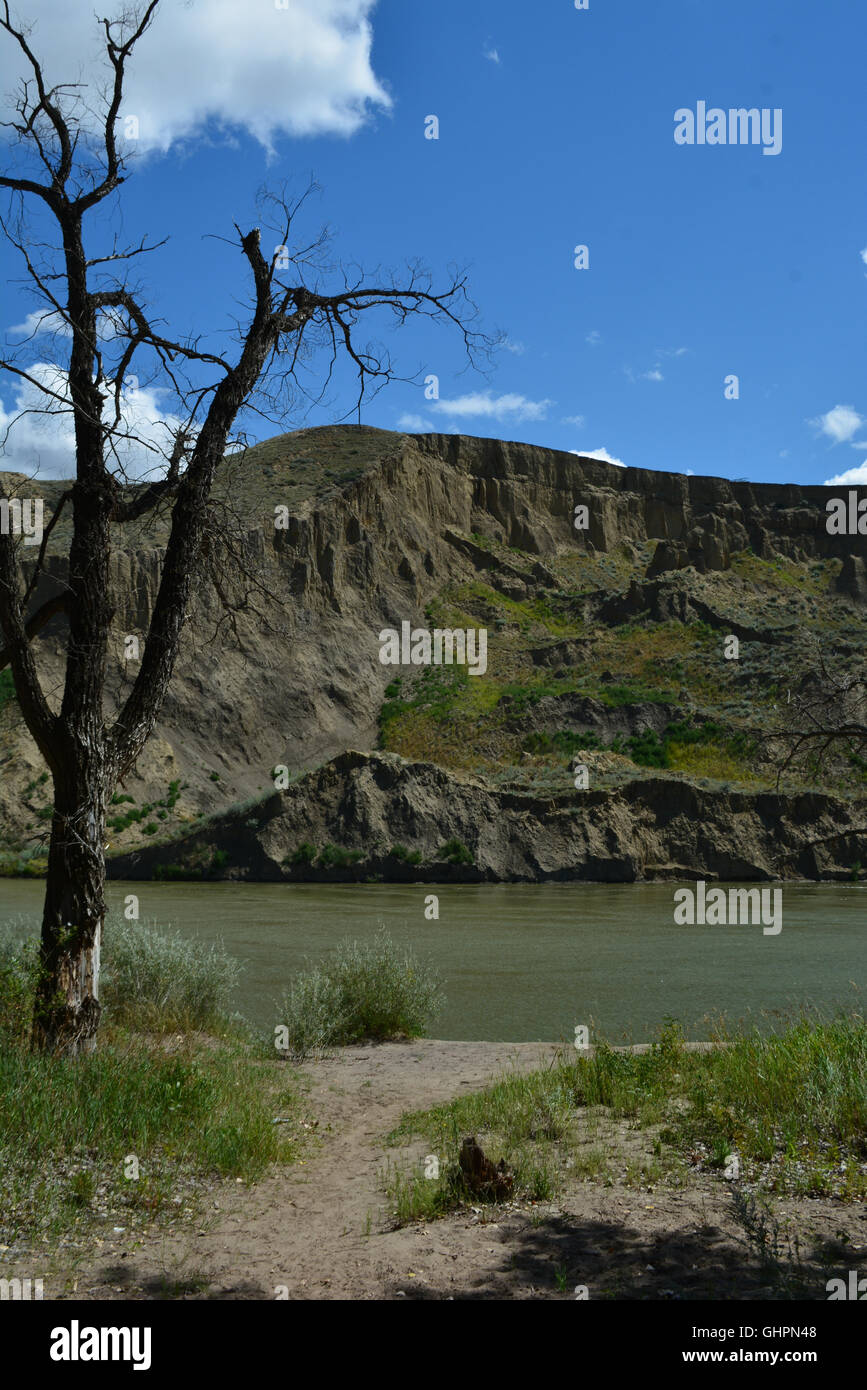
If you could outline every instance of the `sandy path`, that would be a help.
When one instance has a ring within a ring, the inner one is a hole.
[[[303,1109],[317,1120],[316,1138],[300,1162],[267,1178],[249,1192],[241,1184],[216,1193],[219,1210],[200,1236],[180,1232],[150,1238],[140,1251],[124,1256],[122,1240],[113,1248],[107,1244],[98,1263],[80,1271],[75,1297],[159,1296],[167,1281],[179,1295],[196,1283],[207,1283],[198,1295],[213,1298],[275,1298],[281,1285],[291,1298],[380,1298],[408,1278],[419,1236],[416,1231],[390,1231],[382,1183],[388,1155],[380,1142],[407,1110],[427,1107],[481,1086],[507,1069],[534,1070],[560,1050],[549,1044],[502,1044],[424,1040],[413,1043],[390,1043],[349,1048],[328,1060],[308,1063],[299,1069],[311,1085]],[[390,1152],[402,1162],[425,1151],[417,1145]]]
[[[681,1190],[631,1184],[580,1182],[555,1202],[460,1212],[435,1222],[393,1230],[381,1184],[388,1156],[404,1164],[425,1154],[421,1143],[386,1153],[380,1141],[405,1112],[448,1100],[510,1069],[531,1070],[545,1064],[560,1049],[550,1045],[424,1041],[355,1047],[300,1069],[311,1087],[302,1108],[317,1121],[316,1137],[299,1161],[248,1190],[243,1184],[223,1184],[213,1192],[214,1211],[203,1227],[149,1235],[139,1249],[126,1252],[121,1235],[80,1268],[72,1297],[103,1299],[200,1298],[211,1299],[472,1299],[575,1298],[577,1286],[586,1286],[589,1298],[762,1298],[772,1292],[734,1223],[728,1185],[705,1175]],[[867,1211],[860,1205],[795,1200],[778,1204],[782,1220],[792,1219],[806,1240],[845,1233],[848,1245],[838,1251],[843,1270],[867,1253]],[[625,1154],[636,1139],[624,1123],[622,1139]]]

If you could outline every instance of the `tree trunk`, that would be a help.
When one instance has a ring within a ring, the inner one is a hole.
[[[72,1058],[93,1051],[101,1010],[99,999],[100,950],[105,909],[104,891],[105,877],[104,840],[106,781],[98,765],[83,765],[66,779],[55,779],[55,810],[53,818],[42,929],[39,975],[33,1021],[33,1046]]]

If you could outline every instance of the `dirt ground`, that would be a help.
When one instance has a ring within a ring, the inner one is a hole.
[[[249,1189],[241,1183],[220,1184],[207,1199],[212,1211],[197,1227],[150,1234],[134,1250],[125,1249],[123,1233],[113,1236],[68,1279],[46,1278],[45,1296],[84,1299],[306,1299],[317,1300],[577,1298],[583,1285],[588,1299],[737,1299],[774,1297],[774,1286],[747,1247],[733,1218],[730,1190],[721,1178],[697,1175],[695,1183],[681,1190],[577,1182],[558,1201],[469,1210],[435,1222],[394,1229],[382,1184],[387,1159],[404,1163],[424,1156],[423,1144],[387,1152],[381,1141],[405,1112],[448,1100],[510,1069],[530,1070],[544,1064],[558,1049],[548,1045],[423,1041],[354,1047],[300,1068],[310,1085],[303,1108],[316,1127],[300,1161]],[[777,1203],[778,1217],[792,1220],[805,1249],[823,1248],[816,1296],[824,1298],[824,1278],[867,1265],[867,1211],[863,1205],[795,1199]]]

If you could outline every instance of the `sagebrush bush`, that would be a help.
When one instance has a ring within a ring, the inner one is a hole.
[[[348,938],[337,945],[329,958],[294,976],[279,1006],[278,1023],[288,1029],[288,1053],[297,1061],[333,1046],[371,1039],[420,1036],[442,1005],[439,976],[428,965],[420,961],[409,948],[399,945],[382,929],[366,943]]]
[[[104,924],[100,997],[106,1011],[106,1020],[145,1030],[183,1032],[224,1024],[229,1020],[231,995],[242,971],[241,963],[227,953],[222,945],[208,945],[174,931],[159,930],[154,924],[133,923],[122,918],[108,918]],[[28,1032],[38,965],[38,936],[34,934],[35,919],[19,917],[0,924],[0,1029],[8,1039]]]
[[[112,1021],[153,1028],[182,1031],[209,1026],[229,1016],[231,994],[241,974],[242,965],[219,944],[207,945],[174,932],[159,930],[153,925],[114,919],[105,924],[102,1001]]]

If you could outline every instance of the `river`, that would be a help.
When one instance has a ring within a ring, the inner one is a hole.
[[[254,1023],[269,1027],[277,1020],[274,1004],[290,975],[345,936],[370,937],[380,924],[438,967],[448,1003],[429,1031],[443,1039],[507,1041],[573,1039],[576,1024],[615,1041],[650,1041],[666,1014],[680,1019],[691,1038],[708,1038],[713,1014],[767,1029],[775,1015],[789,1014],[805,1005],[829,1010],[862,1005],[867,933],[867,888],[854,885],[783,885],[783,926],[778,935],[765,935],[761,926],[678,926],[673,919],[674,884],[628,885],[581,884],[468,886],[199,884],[111,883],[108,888],[110,910],[121,911],[125,894],[139,895],[141,917],[209,942],[218,939],[246,964],[235,1006]],[[45,885],[38,881],[0,880],[0,922],[23,913],[36,927]],[[425,897],[436,893],[440,920],[425,920]]]

